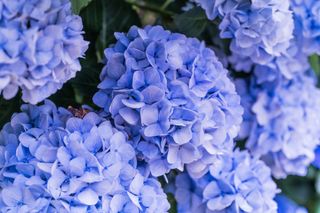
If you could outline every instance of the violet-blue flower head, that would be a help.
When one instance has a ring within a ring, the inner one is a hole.
[[[229,57],[229,61],[232,66],[234,70],[249,73],[251,70],[256,77],[259,84],[268,81],[275,81],[278,77],[283,77],[287,79],[292,79],[296,76],[307,71],[311,68],[310,67],[308,59],[308,55],[304,54],[302,51],[301,45],[297,44],[296,38],[290,41],[290,45],[286,52],[277,57],[274,57],[272,61],[267,64],[263,65],[259,64],[254,64],[252,60],[248,57],[234,53]]]
[[[35,104],[43,100],[61,88],[64,83],[75,76],[76,72],[81,69],[79,58],[83,56],[88,46],[88,42],[84,41],[82,27],[83,29],[81,17],[72,14],[71,8],[71,4],[69,0],[10,0],[10,1],[0,1],[0,91],[5,99],[13,98],[17,93],[20,87],[22,91],[22,99],[26,102]]]
[[[143,29],[133,26],[128,33],[115,33],[117,42],[105,50],[106,64],[100,76],[102,82],[98,86],[100,90],[96,94],[93,99],[95,103],[111,115],[117,127],[126,131],[133,137],[141,154],[141,158],[147,161],[150,167],[151,173],[155,176],[163,175],[171,169],[177,168],[182,170],[184,165],[200,159],[207,153],[213,154],[228,152],[233,148],[233,139],[236,135],[241,121],[242,110],[239,97],[236,93],[234,85],[227,76],[227,71],[218,60],[213,51],[195,38],[188,38],[183,35],[165,30],[160,26],[148,26]]]
[[[273,57],[269,62],[264,64],[258,63],[251,59],[248,55],[240,53],[233,51],[231,56],[229,57],[229,61],[234,69],[234,70],[239,71],[248,72],[253,71],[257,78],[260,83],[264,81],[272,81],[281,76],[282,76],[288,79],[291,79],[295,77],[295,75],[300,74],[306,71],[310,68],[308,60],[308,55],[311,53],[305,50],[306,45],[302,35],[301,23],[297,20],[296,13],[295,15],[294,30],[293,37],[290,41],[289,45],[286,50],[280,53],[277,57]],[[295,1],[291,1],[291,4],[295,5]],[[302,8],[306,9],[305,7],[300,5]],[[317,45],[313,45],[314,48]]]
[[[47,101],[42,106],[22,105],[22,112],[14,115],[9,123],[5,125],[0,135],[0,185],[2,189],[0,199],[0,209],[11,212],[70,212],[74,213],[83,212],[154,212],[167,212],[170,206],[158,181],[143,174],[137,166],[137,162],[135,150],[127,138],[126,134],[115,129],[108,120],[106,120],[94,112],[84,111],[83,116],[77,117],[64,108],[57,109],[53,103]]]
[[[308,54],[313,54],[315,53],[320,54],[320,32],[319,34],[320,26],[320,2],[312,0],[291,0],[290,5],[294,15],[294,19],[296,28],[295,30],[296,36],[303,47],[303,51]]]
[[[206,12],[209,19],[214,19],[218,17],[222,20],[219,25],[220,33],[220,37],[231,39],[230,49],[232,52],[240,55],[249,57],[254,63],[262,64],[266,64],[272,60],[275,57],[279,56],[286,51],[289,46],[293,33],[293,22],[292,13],[289,9],[289,0],[277,1],[279,0],[257,0],[253,1],[247,0],[196,0],[199,4]]]
[[[196,211],[209,213],[212,212],[272,212],[276,212],[277,204],[273,199],[278,191],[275,183],[272,179],[270,169],[260,160],[255,159],[250,156],[248,152],[236,150],[233,154],[218,156],[210,166],[209,172],[200,179],[194,179],[190,177],[185,173],[178,175],[176,181],[176,186],[175,197],[177,201],[178,211],[184,213]]]
[[[248,137],[246,145],[253,155],[261,157],[271,169],[275,178],[285,178],[288,174],[306,176],[308,166],[315,159],[314,151],[319,143],[320,133],[318,126],[320,125],[320,117],[318,111],[320,104],[320,90],[316,88],[314,77],[309,77],[307,73],[296,76],[293,80],[287,80],[283,78],[279,78],[275,81],[262,84],[258,84],[254,77],[249,81],[238,84],[238,91],[242,97],[242,103],[245,108],[244,125],[240,134],[242,138]]]

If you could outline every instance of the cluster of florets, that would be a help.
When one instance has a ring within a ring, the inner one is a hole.
[[[310,69],[310,67],[307,55],[303,53],[301,48],[293,39],[290,45],[286,52],[282,54],[278,57],[275,57],[272,61],[267,64],[263,65],[259,64],[254,64],[250,58],[245,56],[240,55],[233,53],[228,59],[234,70],[243,72],[248,73],[252,72],[257,79],[258,84],[259,83],[276,81],[279,77],[281,78],[283,77],[287,79],[292,79]]]
[[[239,81],[237,83],[239,93],[242,97],[242,103],[245,108],[245,113],[243,127],[240,134],[242,138],[249,137],[246,145],[253,155],[261,157],[272,170],[273,174],[276,178],[284,178],[289,174],[302,175],[306,175],[308,165],[314,160],[314,150],[319,143],[320,133],[319,129],[320,121],[318,110],[320,106],[320,91],[316,88],[314,78],[304,75],[299,75],[290,81],[279,77],[276,81],[266,83],[259,85],[253,77],[250,83]]]
[[[315,53],[320,54],[320,36],[319,32],[320,28],[320,2],[312,0],[291,0],[290,3],[291,8],[294,14],[295,27],[295,31],[296,37],[302,48],[305,53],[309,54],[313,54]]]
[[[294,24],[291,11],[289,9],[289,1],[287,0],[282,1],[272,0],[258,0],[254,1],[246,0],[224,0],[220,1],[214,0],[195,0],[206,12],[208,18],[213,20],[218,16],[221,20],[219,26],[221,38],[227,38],[231,39],[230,49],[233,53],[241,55],[243,57],[248,57],[255,63],[262,64],[266,64],[273,60],[273,58],[285,53],[290,44],[293,33]]]
[[[242,52],[232,51],[232,55],[229,57],[229,61],[236,72],[237,71],[248,72],[253,71],[254,75],[258,78],[257,82],[269,81],[273,81],[280,76],[291,79],[309,69],[308,55],[315,53],[319,46],[320,42],[317,43],[315,38],[309,38],[311,31],[318,29],[313,25],[317,26],[313,19],[318,16],[314,14],[310,15],[309,13],[316,13],[316,5],[320,5],[312,1],[307,2],[294,0],[290,2],[290,9],[292,10],[294,18],[294,29],[293,36],[286,50],[277,55],[269,60],[268,63],[260,63],[254,60]],[[316,37],[316,31],[312,34]],[[287,26],[280,28],[289,28]]]
[[[10,1],[0,1],[0,91],[5,99],[9,99],[15,97],[20,87],[22,91],[22,99],[27,102],[34,104],[41,101],[57,91],[67,81],[75,75],[81,68],[78,58],[83,56],[88,44],[83,38],[82,25],[82,21],[80,17],[72,14],[71,9],[71,4],[69,0],[10,0]]]
[[[271,171],[262,161],[251,158],[249,154],[245,151],[241,152],[237,150],[231,155],[223,155],[216,157],[210,166],[209,172],[201,178],[191,178],[186,172],[177,176],[175,186],[175,196],[178,206],[178,212],[253,212],[275,212],[277,208],[274,198],[278,191],[271,177]]]
[[[307,168],[314,158],[314,150],[319,143],[319,132],[316,127],[319,123],[319,116],[317,116],[317,108],[320,106],[315,97],[319,97],[319,91],[316,87],[316,81],[310,77],[306,77],[310,70],[308,59],[309,54],[317,53],[319,47],[316,18],[320,15],[318,14],[320,4],[314,1],[302,1],[294,0],[290,2],[290,10],[292,11],[294,20],[294,38],[290,39],[290,44],[286,51],[274,57],[267,63],[263,64],[240,52],[233,51],[229,61],[236,71],[252,72],[253,77],[248,80],[237,80],[237,90],[241,95],[241,101],[245,111],[244,116],[244,121],[241,128],[239,138],[244,138],[248,137],[247,146],[255,156],[259,156],[272,168],[273,174],[276,178],[285,178],[288,174],[305,175],[307,171]],[[274,2],[274,6],[278,4],[288,7],[287,1],[283,2]],[[317,166],[317,159],[313,164]]]
[[[144,175],[138,168],[135,151],[128,141],[125,134],[113,128],[110,122],[93,112],[84,113],[82,117],[76,117],[64,108],[57,109],[53,103],[47,101],[43,106],[22,105],[22,112],[14,115],[10,123],[6,124],[1,132],[0,145],[0,180],[1,186],[0,207],[2,211],[11,212],[99,212],[103,211],[114,212],[166,212],[170,206],[159,182],[155,179]]]
[[[161,26],[131,27],[128,33],[115,33],[116,43],[105,50],[105,65],[100,76],[101,82],[92,101],[105,112],[96,113],[89,108],[80,110],[57,108],[50,100],[39,106],[23,105],[20,113],[16,113],[0,132],[0,210],[6,212],[88,212],[161,213],[168,212],[170,205],[157,177],[176,169],[184,172],[176,176],[174,191],[178,212],[275,212],[279,203],[279,210],[300,211],[298,207],[282,196],[275,197],[279,191],[271,176],[284,179],[287,175],[305,175],[311,162],[318,166],[320,159],[314,161],[314,151],[320,143],[320,114],[320,90],[316,88],[314,78],[309,76],[308,54],[319,53],[320,45],[320,3],[312,0],[191,0],[202,7],[210,20],[219,19],[220,37],[230,39],[231,56],[224,58],[238,71],[253,72],[251,78],[236,80],[236,87],[228,76],[228,72],[212,50],[199,40],[165,30]],[[35,104],[54,93],[81,68],[79,61],[89,45],[83,38],[81,17],[72,14],[70,0],[11,0],[0,2],[0,91],[5,99],[13,98],[21,87],[23,100]],[[235,149],[234,139],[238,134],[238,139],[246,139],[247,152]]]
[[[233,145],[233,139],[236,135],[241,121],[242,110],[239,97],[236,93],[234,85],[227,76],[227,71],[218,60],[213,51],[196,39],[188,38],[181,34],[172,33],[159,26],[142,28],[132,27],[127,34],[121,33],[116,33],[117,43],[111,47],[105,50],[106,64],[100,76],[102,82],[98,85],[99,89],[94,98],[94,102],[110,114],[118,128],[126,131],[134,139],[141,158],[147,161],[151,171],[154,176],[162,175],[175,168],[182,170],[184,165],[201,159],[207,155],[213,155],[232,151]]]

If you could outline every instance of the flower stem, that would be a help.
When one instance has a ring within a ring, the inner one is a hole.
[[[146,1],[136,0],[126,0],[126,2],[130,4],[139,8],[147,10],[164,15],[165,16],[172,16],[176,14],[170,11],[166,11],[165,8],[168,6],[165,4],[170,4],[172,0],[167,0],[160,8],[160,6],[148,3],[144,2]]]
[[[174,0],[166,0],[165,2],[161,7],[162,10],[165,10],[170,4],[174,2]]]

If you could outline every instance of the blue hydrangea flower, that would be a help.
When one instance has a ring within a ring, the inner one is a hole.
[[[268,63],[264,64],[254,64],[255,61],[245,54],[234,52],[231,53],[233,54],[229,57],[229,61],[235,71],[241,71],[249,73],[252,70],[260,83],[264,81],[272,81],[281,76],[282,76],[288,79],[291,79],[295,77],[295,75],[305,72],[309,69],[308,54],[304,50],[304,46],[306,46],[301,38],[301,24],[296,20],[297,18],[295,16],[294,29],[294,38],[290,39],[290,44],[286,50],[276,57],[273,57]],[[294,0],[290,2],[294,5]]]
[[[46,101],[42,106],[22,105],[22,112],[14,115],[9,123],[5,125],[0,134],[0,185],[2,189],[0,199],[0,209],[10,212],[100,212],[104,211],[111,212],[167,212],[170,206],[159,182],[155,179],[143,174],[137,166],[136,152],[127,139],[126,135],[112,127],[111,123],[93,112],[88,112],[81,117],[76,117],[64,108],[57,109],[53,103]]]
[[[289,9],[289,0],[277,1],[279,0],[257,0],[253,1],[247,0],[195,0],[205,10],[209,19],[214,19],[218,17],[222,20],[219,25],[221,38],[227,38],[231,39],[230,50],[236,54],[249,57],[254,63],[262,64],[266,64],[272,60],[275,57],[279,56],[286,51],[290,44],[290,40],[293,36],[293,22],[292,13]]]
[[[210,166],[209,172],[200,179],[194,179],[190,177],[185,173],[177,176],[176,181],[176,186],[175,197],[177,201],[178,208],[178,212],[184,213],[191,212],[204,212],[208,213],[217,212],[275,212],[277,207],[276,203],[273,199],[278,191],[275,183],[271,177],[271,171],[262,161],[251,158],[248,152],[236,150],[233,154],[217,156]]]
[[[206,154],[214,155],[232,150],[234,137],[236,136],[241,119],[242,110],[239,97],[236,93],[234,85],[227,76],[227,71],[218,60],[213,51],[205,47],[203,43],[193,38],[186,38],[183,34],[172,33],[159,26],[153,27],[149,26],[143,29],[133,26],[128,33],[115,33],[117,41],[112,47],[105,49],[106,63],[100,77],[102,82],[98,86],[100,90],[94,96],[93,101],[111,115],[117,127],[126,130],[134,139],[137,148],[141,153],[140,158],[147,161],[154,176],[162,175],[174,168],[183,169],[183,165],[199,160]]]
[[[294,19],[296,28],[295,33],[296,31],[296,36],[303,48],[303,51],[308,54],[313,54],[315,53],[320,54],[320,36],[319,32],[320,28],[320,2],[312,0],[292,0],[290,4],[291,8],[294,13]]]
[[[273,82],[269,82],[262,84],[258,84],[255,78],[251,78],[251,81],[245,82],[241,81],[237,83],[237,88],[239,93],[242,97],[242,103],[245,110],[244,123],[241,129],[240,137],[244,138],[249,137],[246,145],[254,156],[260,156],[272,170],[272,172],[275,178],[285,178],[288,174],[299,175],[306,175],[308,165],[315,159],[314,150],[319,143],[320,133],[319,129],[320,121],[318,110],[320,106],[320,90],[316,88],[314,79],[306,75],[299,75],[295,78],[291,80],[287,80],[280,78]]]
[[[34,186],[30,186],[30,182],[35,181],[42,181],[37,179],[29,179],[19,175],[14,178],[16,179],[12,185],[11,185],[2,189],[1,194],[0,206],[2,212],[11,212],[16,213],[20,212],[24,213],[31,212],[50,212],[48,208],[50,201],[46,196],[47,195],[45,191],[42,187]]]
[[[75,76],[76,72],[81,69],[79,58],[83,56],[88,46],[88,42],[84,41],[82,34],[82,21],[80,17],[72,14],[71,8],[71,4],[69,0],[10,0],[10,1],[0,1],[0,91],[5,99],[9,99],[15,97],[20,87],[22,91],[22,99],[27,102],[34,104],[41,101],[57,91],[67,81]]]
[[[236,71],[240,71],[248,73],[252,71],[257,79],[258,83],[262,83],[266,81],[275,81],[278,77],[283,77],[287,79],[292,79],[296,76],[307,71],[311,68],[310,67],[307,55],[303,53],[301,47],[295,40],[291,40],[290,46],[285,53],[282,53],[281,56],[273,58],[273,60],[267,64],[263,65],[259,64],[254,64],[253,62],[249,57],[233,53],[229,58],[229,62]]]
[[[278,206],[278,213],[306,213],[309,211],[303,207],[299,206],[287,197],[281,194],[276,196],[275,201],[277,202]]]

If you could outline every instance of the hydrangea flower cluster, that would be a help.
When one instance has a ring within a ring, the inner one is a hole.
[[[5,99],[9,99],[15,97],[20,87],[23,95],[22,99],[27,102],[34,104],[41,101],[57,91],[62,85],[76,74],[81,68],[78,58],[82,57],[88,46],[88,42],[84,41],[82,34],[82,21],[80,17],[72,14],[70,0],[10,0],[10,1],[0,1],[0,91]]]
[[[308,43],[305,38],[301,24],[303,22],[308,22],[309,18],[317,17],[314,15],[310,16],[305,14],[303,18],[300,11],[307,11],[309,6],[313,4],[312,2],[307,3],[304,1],[290,1],[291,7],[289,8],[293,10],[294,20],[294,38],[290,39],[290,44],[286,51],[283,52],[279,55],[266,64],[255,64],[253,60],[248,56],[244,54],[238,53],[234,51],[230,57],[229,56],[229,61],[234,69],[234,70],[239,71],[247,72],[253,71],[257,78],[260,83],[264,81],[272,81],[276,79],[280,76],[282,76],[288,79],[292,79],[295,75],[303,73],[309,69],[308,55],[316,51],[305,50],[305,48],[309,49],[311,48],[307,46],[312,46],[312,48],[317,49],[317,44],[310,44],[313,42],[309,41],[309,45],[304,43]],[[315,29],[308,24],[307,30],[312,30],[309,28]]]
[[[206,12],[208,18],[212,20],[218,17],[222,20],[219,26],[221,38],[230,38],[231,39],[230,49],[233,53],[248,57],[255,63],[262,64],[266,64],[274,59],[273,58],[285,53],[290,44],[293,33],[294,24],[293,20],[292,13],[289,9],[289,0],[280,1],[276,0],[258,0],[254,1],[246,0],[195,0]]]
[[[133,26],[127,34],[121,33],[115,34],[117,40],[116,44],[105,50],[106,64],[100,76],[102,82],[98,86],[100,90],[96,94],[93,99],[95,103],[111,115],[117,127],[124,130],[133,137],[141,157],[148,162],[152,175],[160,176],[175,168],[182,170],[184,165],[201,159],[208,155],[214,155],[232,151],[233,145],[233,139],[237,134],[241,120],[242,110],[239,97],[236,93],[234,85],[227,76],[227,72],[218,60],[213,51],[205,47],[203,43],[193,38],[186,38],[183,34],[172,33],[158,26],[141,29]]]
[[[277,202],[278,206],[278,212],[281,213],[305,213],[309,212],[303,207],[299,206],[287,197],[281,194],[276,196],[275,201]]]
[[[290,4],[291,4],[291,8],[294,13],[294,18],[296,30],[295,30],[297,38],[303,48],[303,51],[308,54],[313,54],[315,53],[320,54],[320,36],[319,32],[320,28],[320,2],[312,0],[292,0]]]
[[[178,208],[178,212],[265,212],[275,212],[277,208],[277,204],[273,199],[278,191],[274,182],[271,177],[271,171],[262,161],[251,158],[248,152],[236,150],[232,155],[224,155],[218,156],[210,166],[209,172],[200,179],[193,179],[189,177],[187,173],[183,173],[177,176],[176,182],[175,197],[177,201]]]
[[[267,64],[263,65],[259,64],[254,64],[250,58],[245,56],[233,53],[228,59],[230,64],[231,64],[235,71],[239,71],[243,72],[248,73],[252,71],[256,78],[258,83],[268,82],[276,81],[276,79],[283,77],[287,79],[291,79],[295,78],[295,76],[305,72],[310,69],[309,63],[307,55],[303,53],[301,47],[299,47],[298,43],[292,40],[290,46],[285,53],[282,53],[280,57],[275,57],[272,61]]]
[[[320,121],[320,117],[318,111],[320,107],[320,91],[316,88],[314,79],[306,75],[300,75],[291,80],[287,80],[280,78],[273,82],[270,82],[259,85],[254,78],[248,84],[243,81],[237,81],[237,88],[239,93],[242,97],[241,101],[245,109],[244,123],[241,129],[240,137],[244,138],[249,137],[246,145],[253,155],[261,157],[272,170],[274,177],[279,178],[285,178],[288,174],[301,175],[306,175],[307,167],[314,159],[314,150],[319,143],[320,133],[319,129]]]
[[[11,122],[6,124],[0,134],[0,182],[1,186],[0,207],[2,211],[9,212],[109,212],[115,213],[120,212],[167,212],[170,206],[160,184],[156,179],[145,176],[137,166],[137,161],[135,151],[128,141],[126,135],[112,127],[111,123],[94,112],[87,112],[81,117],[76,117],[64,108],[57,109],[53,103],[47,101],[42,106],[22,105],[22,113],[17,113],[12,117]]]

